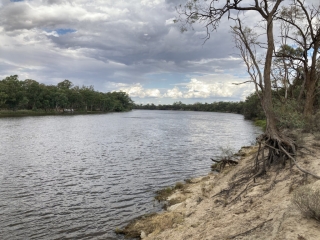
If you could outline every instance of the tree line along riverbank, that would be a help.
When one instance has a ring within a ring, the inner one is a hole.
[[[134,104],[132,109],[164,110],[197,111],[219,112],[243,114],[245,118],[250,120],[261,119],[266,119],[257,94],[253,93],[246,97],[246,101],[236,101],[238,102],[230,101],[218,101],[210,103],[202,103],[198,102],[191,104],[185,104],[180,101],[175,102],[172,104],[161,104],[157,105],[153,104]]]
[[[303,94],[300,95],[300,88],[291,91],[292,95],[290,97],[286,96],[285,89],[278,88],[273,90],[273,99],[274,111],[277,118],[277,127],[280,129],[294,129],[298,128],[303,129],[306,131],[316,131],[320,130],[320,121],[318,120],[320,116],[319,109],[320,111],[320,96],[315,96],[314,108],[314,112],[309,118],[305,118],[303,112],[304,108],[303,108],[305,99]],[[180,101],[169,104],[162,104],[157,105],[153,104],[134,104],[132,109],[162,110],[191,111],[203,111],[214,112],[233,113],[242,114],[245,119],[254,121],[256,125],[266,128],[266,117],[257,93],[251,93],[244,101],[232,102],[221,101],[210,103],[203,103],[197,102],[193,104],[185,104]]]
[[[67,113],[91,113],[114,112],[119,112],[131,110],[134,103],[127,93],[123,92],[108,92],[106,93],[95,91],[93,86],[74,86],[72,82],[68,80],[64,80],[56,85],[46,85],[31,79],[27,79],[23,81],[19,80],[17,75],[12,75],[0,81],[0,116],[17,115],[41,115]]]

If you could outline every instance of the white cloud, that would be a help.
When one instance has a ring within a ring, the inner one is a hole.
[[[154,7],[164,2],[164,0],[141,0],[141,5],[144,6],[150,7]]]
[[[144,89],[140,83],[132,84],[118,83],[114,83],[110,82],[112,83],[107,83],[111,86],[115,88],[115,90],[119,91],[120,90],[125,92],[129,94],[130,97],[134,97],[143,98],[147,97],[156,98],[160,98],[161,96],[160,90],[156,89]]]
[[[56,31],[46,32],[45,31],[43,32],[46,36],[50,36],[59,37],[59,35]]]
[[[174,20],[177,18],[169,18],[171,19],[167,19],[165,22],[166,27],[168,25],[173,25],[174,24]]]
[[[178,87],[174,87],[173,89],[168,89],[166,93],[162,96],[165,97],[167,97],[175,99],[182,98],[183,98],[183,94]]]
[[[193,78],[187,83],[176,84],[180,86],[180,89],[177,85],[170,89],[162,89],[162,91],[156,88],[144,88],[141,83],[130,84],[120,83],[108,83],[109,87],[113,88],[113,90],[119,90],[124,91],[128,93],[130,97],[139,98],[157,98],[186,99],[197,99],[220,98],[234,98],[244,100],[246,96],[247,96],[254,91],[253,84],[244,84],[236,85],[233,83],[240,83],[246,80],[244,79],[231,76],[233,75],[223,74],[212,74],[209,75],[198,77],[200,79]]]

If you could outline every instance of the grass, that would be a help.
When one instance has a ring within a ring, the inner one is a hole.
[[[116,234],[124,234],[126,237],[131,238],[140,238],[141,231],[144,231],[147,235],[153,232],[160,232],[166,229],[173,228],[178,224],[182,223],[184,221],[184,217],[181,213],[167,212],[168,213],[158,214],[148,214],[140,217],[134,220],[130,223],[123,229],[115,229]]]
[[[254,124],[257,126],[261,127],[265,132],[266,128],[266,120],[262,120],[256,119],[258,120],[255,120]]]
[[[156,194],[155,199],[159,201],[160,203],[160,201],[164,201],[174,192],[174,188],[170,187],[166,187],[166,188],[156,191]]]
[[[174,187],[167,187],[163,189],[156,191],[156,194],[155,199],[159,201],[159,202],[164,201],[166,201],[169,196],[173,194],[175,190],[183,190],[186,184],[185,184],[181,182],[177,182]]]

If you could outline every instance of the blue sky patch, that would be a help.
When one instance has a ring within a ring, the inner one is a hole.
[[[56,29],[55,31],[60,35],[62,35],[75,32],[77,31],[74,29]]]

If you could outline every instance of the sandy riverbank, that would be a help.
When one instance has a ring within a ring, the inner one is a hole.
[[[228,191],[230,184],[251,166],[257,147],[253,146],[239,150],[242,156],[237,166],[228,166],[219,174],[212,174],[194,179],[181,189],[175,191],[168,199],[173,204],[164,212],[141,218],[127,227],[126,231],[137,232],[144,240],[206,240],[235,239],[284,239],[313,240],[320,239],[320,223],[314,219],[306,218],[291,202],[292,194],[297,187],[306,184],[313,184],[317,181],[310,176],[307,177],[294,166],[291,170],[289,164],[283,169],[270,169],[266,175],[253,181],[237,186],[234,191]],[[313,134],[306,134],[301,140],[306,148],[300,149],[297,161],[300,166],[320,176],[320,143]]]

